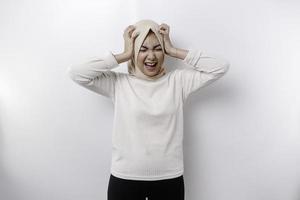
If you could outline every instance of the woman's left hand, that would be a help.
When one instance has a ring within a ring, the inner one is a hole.
[[[159,34],[160,32],[163,36],[164,43],[164,47],[166,54],[172,56],[171,53],[172,51],[173,53],[172,49],[174,49],[174,48],[171,42],[169,35],[170,29],[168,25],[163,23],[159,26]]]

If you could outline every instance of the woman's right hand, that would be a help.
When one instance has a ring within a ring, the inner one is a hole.
[[[134,42],[136,38],[136,37],[140,34],[136,32],[133,34],[134,29],[135,31],[135,27],[133,25],[129,25],[125,30],[123,36],[125,44],[124,49],[124,55],[125,53],[128,57],[129,60],[133,55],[134,53]]]

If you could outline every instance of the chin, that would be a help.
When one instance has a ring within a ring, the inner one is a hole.
[[[145,70],[144,73],[149,76],[154,76],[158,74],[159,70],[159,68],[156,69],[152,71],[150,71],[146,69],[143,70]]]

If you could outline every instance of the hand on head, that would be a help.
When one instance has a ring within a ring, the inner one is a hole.
[[[166,54],[168,55],[171,50],[173,47],[173,46],[171,42],[169,34],[170,30],[170,28],[167,24],[163,23],[159,26],[159,34],[160,32],[163,36],[164,46]]]
[[[134,41],[139,34],[138,32],[135,32],[134,31],[135,29],[136,28],[132,25],[129,25],[125,30],[123,36],[125,44],[124,47],[124,53],[126,53],[130,58],[134,53]],[[133,35],[133,31],[134,32],[134,33]]]
[[[137,28],[133,25],[129,25],[125,30],[123,36],[125,44],[124,49],[124,53],[125,53],[129,56],[127,57],[132,57],[134,53],[134,42],[136,38],[139,34],[139,32],[135,32],[133,31]],[[164,49],[166,54],[169,55],[170,55],[171,50],[174,49],[174,48],[171,42],[169,34],[170,32],[170,28],[168,24],[162,23],[163,24],[159,25],[159,33],[163,35]]]

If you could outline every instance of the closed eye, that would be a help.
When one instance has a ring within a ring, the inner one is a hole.
[[[162,50],[161,46],[158,46],[154,49],[156,50],[160,50],[158,51]],[[140,51],[144,52],[148,49],[146,48],[142,47],[140,50]]]

